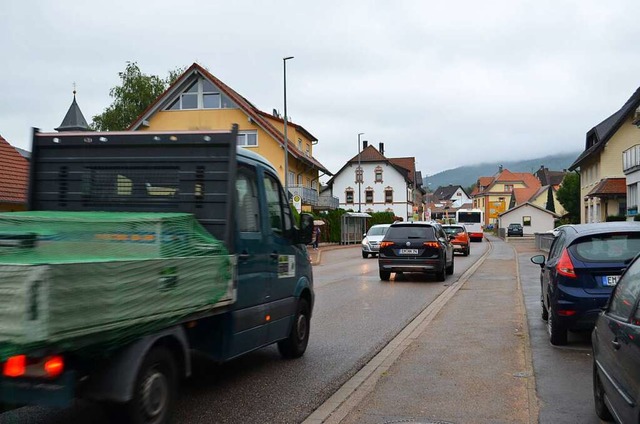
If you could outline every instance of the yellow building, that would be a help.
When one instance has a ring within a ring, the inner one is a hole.
[[[239,126],[238,145],[250,149],[264,157],[276,168],[283,183],[285,176],[284,131],[284,120],[276,112],[269,114],[258,109],[244,97],[239,94],[195,62],[160,96],[136,120],[128,129],[138,131],[199,130],[229,130],[234,123]],[[313,157],[313,150],[318,141],[313,135],[300,125],[287,121],[289,189],[292,198],[300,197],[303,210],[330,208],[333,202],[323,202],[319,195],[319,178],[322,174],[333,175],[318,161]]]
[[[608,216],[627,215],[627,206],[626,199],[627,191],[625,174],[623,168],[623,153],[637,144],[640,137],[639,123],[640,89],[638,89],[618,111],[591,129],[586,136],[585,150],[568,169],[573,170],[579,169],[581,188],[580,192],[581,214],[581,223],[598,222],[604,222]]]

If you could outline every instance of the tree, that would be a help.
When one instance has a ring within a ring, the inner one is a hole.
[[[169,72],[168,78],[163,79],[155,75],[147,75],[142,73],[136,62],[127,62],[126,69],[118,74],[122,84],[111,88],[109,95],[114,99],[112,104],[101,114],[92,117],[92,129],[99,131],[112,131],[123,130],[129,127],[134,120],[165,91],[167,87],[181,75],[183,71],[179,68]]]
[[[546,207],[545,207],[548,211],[555,212],[556,212],[555,208],[555,204],[553,194],[553,187],[549,186],[547,190],[547,198]]]
[[[567,212],[567,214],[571,223],[580,223],[580,175],[574,172],[566,174],[560,187],[557,192],[557,198]]]

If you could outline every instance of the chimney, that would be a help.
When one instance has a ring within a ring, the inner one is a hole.
[[[379,151],[383,156],[384,154],[384,143],[380,142],[379,145]]]
[[[368,141],[367,140],[363,140],[362,149],[365,150],[363,149],[367,148],[368,144]]]

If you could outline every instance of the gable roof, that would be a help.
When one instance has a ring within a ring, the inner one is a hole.
[[[26,203],[26,199],[29,162],[0,135],[0,202],[13,203]]]
[[[372,145],[369,145],[361,150],[359,155],[357,154],[354,156],[343,165],[327,183],[327,185],[332,185],[334,178],[342,172],[345,168],[351,164],[354,164],[370,162],[379,162],[388,164],[404,177],[405,180],[412,183],[414,182],[415,162],[415,157],[395,158],[387,158],[377,149]]]
[[[550,185],[555,186],[559,186],[562,182],[567,171],[551,171],[547,168],[542,165],[539,170],[535,172],[535,176],[537,177],[540,182],[542,186]]]
[[[631,113],[633,113],[640,105],[640,88],[638,88],[620,109],[607,118],[586,133],[585,149],[568,169],[572,171],[579,167],[584,161],[584,160],[601,151],[609,140],[617,131]]]
[[[525,188],[515,188],[513,191],[513,196],[515,200],[515,204],[518,205],[530,201],[539,190],[539,188],[535,187],[527,187]]]
[[[197,63],[193,63],[180,77],[175,80],[173,84],[150,105],[140,115],[129,127],[128,130],[136,130],[140,128],[144,122],[161,109],[168,99],[178,95],[185,82],[191,79],[196,75],[200,75],[207,79],[217,87],[220,91],[231,99],[241,110],[245,112],[252,121],[266,132],[282,146],[284,146],[284,134],[270,123],[269,119],[279,120],[284,123],[282,119],[261,111],[245,98],[239,94]],[[302,152],[298,151],[297,147],[289,138],[288,143],[288,150],[289,154],[301,161],[310,164],[314,166],[327,175],[334,175],[312,156],[307,156]],[[312,140],[313,142],[318,140],[301,126],[291,122],[287,121],[287,125],[294,127]]]
[[[55,130],[60,132],[71,131],[89,131],[90,129],[76,101],[76,93],[74,89],[73,96],[73,100],[62,122],[59,127],[55,128]]]
[[[455,194],[458,189],[461,189],[465,194],[466,195],[467,194],[463,187],[459,185],[451,185],[451,184],[447,186],[440,186],[436,189],[434,193],[437,198],[440,199],[451,199],[451,197]]]
[[[525,202],[499,214],[498,215],[498,216],[502,216],[510,213],[520,208],[525,207],[532,207],[539,210],[547,213],[552,215],[557,218],[561,217],[560,216],[560,215],[554,212],[552,212],[544,208],[529,202]]]

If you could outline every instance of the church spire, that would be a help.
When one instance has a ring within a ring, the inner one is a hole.
[[[55,128],[55,130],[60,132],[73,131],[89,131],[90,129],[76,101],[76,84],[74,83],[73,97],[73,101],[66,114],[62,122],[59,127]]]

